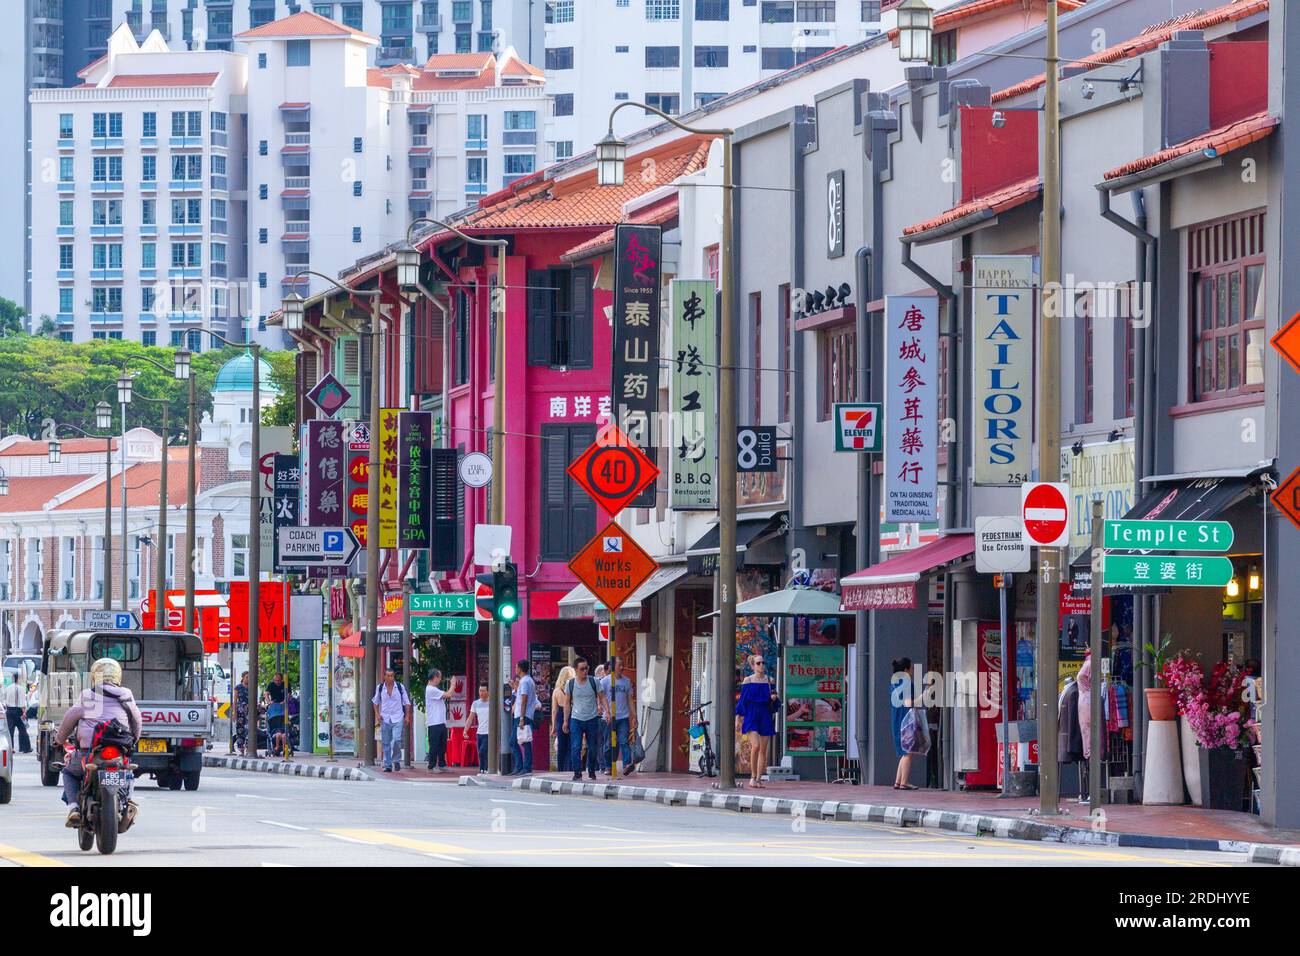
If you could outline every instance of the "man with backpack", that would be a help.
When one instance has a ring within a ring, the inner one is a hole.
[[[570,705],[565,717],[564,730],[570,734],[571,759],[569,764],[573,769],[573,781],[581,780],[582,764],[582,742],[586,740],[586,756],[589,778],[595,781],[601,742],[598,738],[599,715],[605,708],[604,693],[598,681],[589,674],[589,662],[580,656],[574,660],[575,677],[568,682],[565,689]]]
[[[383,682],[378,686],[372,699],[376,724],[380,725],[384,772],[400,771],[404,726],[411,721],[411,703],[406,688],[395,681],[395,672],[391,668],[386,670]]]

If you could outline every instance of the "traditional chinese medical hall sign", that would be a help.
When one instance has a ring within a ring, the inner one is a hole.
[[[661,273],[661,226],[623,224],[616,227],[613,319],[612,398],[615,421],[634,443],[647,450],[652,442],[650,426],[658,406],[659,370],[659,293]],[[654,506],[652,488],[631,506]]]
[[[936,520],[937,490],[937,390],[939,370],[938,353],[938,298],[931,296],[892,296],[886,297],[885,522],[928,522]]]
[[[304,471],[304,500],[308,526],[317,527],[337,527],[342,523],[345,482],[345,456],[344,427],[341,422],[325,420],[311,420],[306,427],[306,467]]]
[[[677,510],[711,510],[715,508],[714,469],[718,453],[716,415],[717,411],[717,386],[715,372],[718,361],[718,329],[716,309],[715,284],[709,280],[673,280],[670,284],[672,330],[671,383],[670,407],[674,431],[670,453],[672,464],[671,507]]]

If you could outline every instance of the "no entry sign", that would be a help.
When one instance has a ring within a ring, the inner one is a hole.
[[[615,515],[625,507],[656,479],[660,470],[616,425],[610,424],[599,433],[595,442],[584,451],[567,469],[569,475],[603,508],[611,515]]]
[[[1022,484],[1022,514],[1026,536],[1033,544],[1042,547],[1062,547],[1068,545],[1070,524],[1069,501],[1069,485],[1065,483],[1055,483],[1040,482]]]

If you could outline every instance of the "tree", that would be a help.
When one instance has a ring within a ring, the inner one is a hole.
[[[58,331],[57,326],[53,319],[47,314],[44,314],[40,317],[38,326],[34,333],[36,335],[47,338],[56,338]]]
[[[24,334],[26,330],[23,320],[27,314],[25,310],[11,300],[0,296],[0,338]]]
[[[292,426],[296,424],[296,353],[292,351],[271,351],[262,353],[272,367],[271,383],[279,390],[274,402],[262,410],[262,424],[269,426]]]

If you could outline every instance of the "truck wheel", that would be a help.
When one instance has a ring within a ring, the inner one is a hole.
[[[42,786],[51,787],[58,786],[60,782],[60,772],[56,769],[49,769],[49,764],[50,756],[49,747],[42,747],[40,764],[39,768]]]
[[[95,834],[99,852],[104,855],[112,854],[116,848],[120,816],[119,800],[117,792],[111,790],[101,794],[101,800]]]
[[[183,783],[185,791],[197,791],[199,788],[201,771],[183,772]]]
[[[168,790],[175,791],[181,790],[182,785],[182,777],[179,771],[170,771],[167,777],[167,781],[166,785]]]
[[[8,780],[0,780],[0,804],[8,804],[12,796],[12,783]]]

